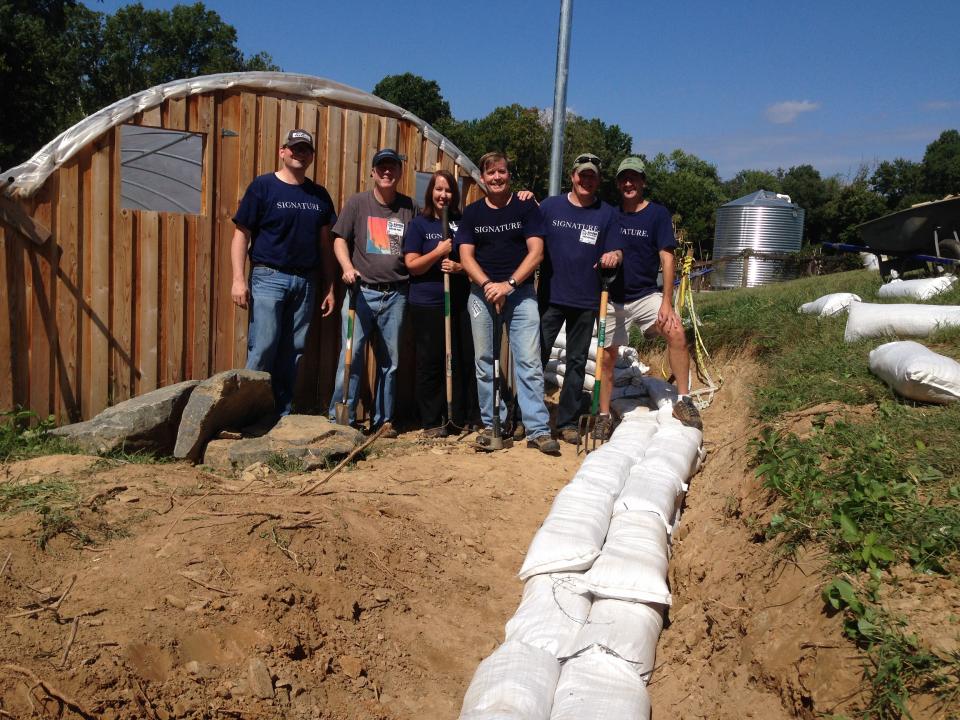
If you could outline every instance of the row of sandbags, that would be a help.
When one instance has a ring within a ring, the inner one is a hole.
[[[608,443],[588,455],[570,482],[559,492],[546,519],[534,537],[518,576],[526,582],[520,606],[505,628],[505,642],[480,664],[464,697],[460,720],[598,720],[602,718],[649,718],[651,710],[646,685],[653,670],[656,646],[671,596],[666,582],[670,537],[679,520],[686,483],[702,462],[702,433],[673,419],[670,404],[657,411],[640,408],[626,414]]]
[[[640,362],[637,350],[628,346],[619,346],[614,369],[614,388],[627,388],[631,383],[638,384],[643,375],[649,371],[649,367]],[[562,388],[566,370],[566,338],[564,325],[561,330],[552,348],[548,362],[544,369],[544,381]],[[590,392],[595,384],[597,343],[596,328],[589,349],[585,369],[584,390]],[[615,396],[620,397],[632,393],[622,390]]]

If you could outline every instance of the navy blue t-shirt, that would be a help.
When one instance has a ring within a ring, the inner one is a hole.
[[[465,210],[456,235],[456,245],[468,244],[475,246],[475,259],[492,281],[501,282],[508,280],[520,265],[528,253],[526,241],[529,237],[544,237],[543,219],[534,200],[522,201],[514,194],[504,208],[492,208],[482,199],[470,204]],[[533,282],[532,272],[524,284]]]
[[[442,239],[442,227],[440,219],[418,214],[412,221],[407,224],[403,242],[403,252],[425,255],[433,251]],[[420,275],[410,274],[410,284],[408,302],[416,306],[443,307],[443,273],[441,269],[442,259],[436,262],[424,273]],[[465,282],[465,275],[451,274],[451,283]],[[459,223],[451,219],[450,224],[451,234],[456,233]],[[458,254],[455,246],[449,259],[459,262]]]
[[[326,189],[308,179],[299,185],[292,185],[279,180],[273,172],[256,177],[247,188],[233,222],[251,231],[252,243],[250,254],[253,263],[263,263],[280,268],[313,269],[321,265],[320,232],[323,226],[333,224],[337,218],[332,200]]]
[[[619,229],[608,243],[608,250],[622,249],[623,253],[622,269],[611,288],[611,296],[615,302],[630,302],[646,296],[658,290],[657,279],[660,268],[659,250],[673,250],[676,246],[670,212],[663,206],[650,201],[644,209],[633,213],[618,212]]]
[[[571,203],[567,195],[547,197],[539,207],[545,223],[545,260],[541,269],[541,287],[543,296],[552,304],[584,309],[597,309],[601,286],[598,270],[594,267],[607,248],[608,241],[617,230],[617,212],[613,207],[599,199],[590,207],[580,207]]]

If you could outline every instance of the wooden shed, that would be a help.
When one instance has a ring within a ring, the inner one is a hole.
[[[318,152],[309,174],[328,189],[339,209],[350,195],[370,187],[370,160],[378,148],[394,147],[407,158],[399,190],[415,197],[427,174],[442,166],[461,179],[464,199],[480,197],[478,169],[456,147],[415,115],[370,94],[321,78],[297,74],[252,72],[214,75],[163,84],[114,103],[61,134],[23,164],[2,173],[0,201],[0,410],[19,406],[64,422],[89,418],[108,406],[158,387],[245,365],[247,313],[231,303],[230,242],[234,229],[231,219],[246,187],[255,175],[277,170],[279,147],[287,131],[300,126],[314,132]],[[297,400],[300,407],[322,409],[331,394],[340,342],[339,313],[321,321],[318,313],[300,371]],[[165,141],[131,154],[130,145],[149,132],[141,128],[154,128],[184,150],[178,160],[193,177],[173,180],[190,198],[185,201],[151,185],[151,167],[133,170],[129,155],[171,155]],[[402,362],[398,414],[410,414],[412,353],[407,351]]]

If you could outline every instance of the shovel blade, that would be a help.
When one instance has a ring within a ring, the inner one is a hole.
[[[350,426],[349,417],[349,407],[347,403],[336,403],[335,408],[335,423],[346,426]]]

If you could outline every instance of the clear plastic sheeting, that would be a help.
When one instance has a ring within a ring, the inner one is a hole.
[[[868,338],[887,336],[928,336],[939,328],[960,326],[960,306],[909,304],[888,304],[854,303],[850,307],[844,334],[844,341],[849,343]]]
[[[559,658],[573,654],[577,649],[575,641],[591,610],[591,597],[583,591],[577,582],[577,576],[570,574],[545,574],[531,577],[526,581],[520,606],[505,628],[505,642],[518,641],[546,651]]]
[[[330,104],[372,112],[410,122],[417,126],[427,139],[437,145],[474,179],[482,187],[480,171],[465,154],[431,126],[414,114],[369,93],[331,80],[308,75],[279,72],[239,72],[209,75],[165,83],[124,98],[89,116],[53,139],[27,161],[4,172],[2,176],[15,178],[5,193],[14,197],[28,197],[38,190],[52,173],[90,143],[112,128],[131,119],[136,114],[158,106],[167,100],[223,90],[240,89],[267,91],[314,99]]]
[[[960,365],[957,361],[934,352],[919,343],[908,341],[899,341],[884,344],[871,351],[869,357],[869,369],[902,397],[921,402],[943,404],[960,401]]]
[[[505,643],[479,665],[465,694],[459,720],[548,720],[560,672],[560,663],[552,654],[537,648],[516,641]]]
[[[851,293],[832,293],[823,296],[813,301],[803,304],[798,308],[798,312],[804,314],[812,314],[821,317],[833,316],[845,312],[852,302],[861,302],[862,300],[858,295]]]
[[[597,648],[594,652],[571,659],[564,664],[556,690],[550,720],[648,720],[651,715],[651,704],[644,681],[631,664]]]

